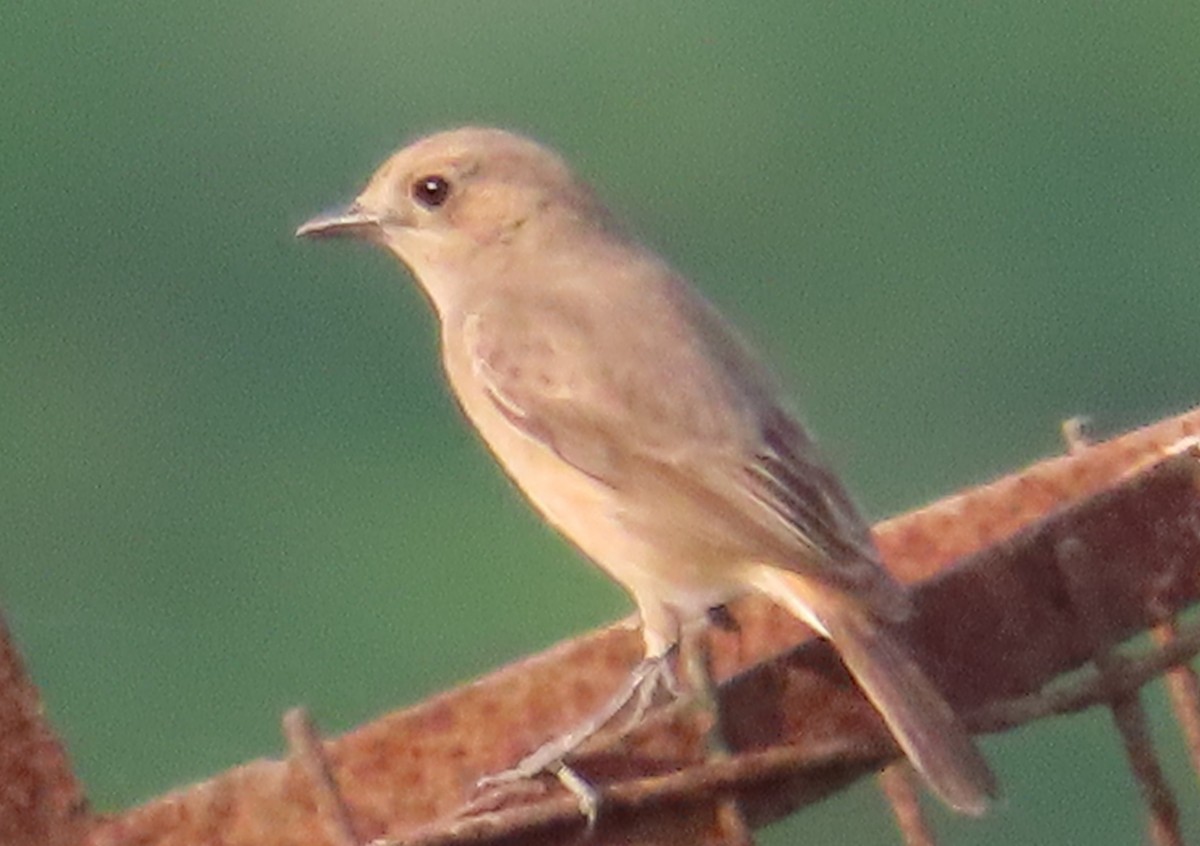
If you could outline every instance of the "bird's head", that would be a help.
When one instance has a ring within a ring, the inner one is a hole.
[[[357,198],[346,208],[315,217],[297,229],[298,237],[352,236],[386,247],[409,267],[438,303],[440,286],[467,284],[462,281],[447,282],[441,277],[473,277],[481,260],[499,269],[516,253],[545,248],[548,239],[570,238],[614,229],[610,215],[556,153],[522,136],[500,129],[464,128],[428,136],[396,152],[379,167]]]

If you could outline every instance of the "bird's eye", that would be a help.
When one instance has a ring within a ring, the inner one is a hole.
[[[439,175],[429,175],[418,179],[411,185],[411,194],[417,202],[429,209],[437,208],[443,205],[449,197],[450,191],[450,184],[447,179]]]

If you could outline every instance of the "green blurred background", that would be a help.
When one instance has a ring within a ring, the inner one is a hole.
[[[279,711],[305,702],[327,731],[339,731],[623,614],[630,603],[532,518],[461,423],[439,380],[431,315],[392,260],[359,247],[294,243],[291,232],[308,215],[352,196],[382,157],[415,134],[469,122],[517,127],[560,147],[650,242],[661,248],[764,347],[871,515],[884,517],[1059,450],[1059,420],[1088,412],[1104,432],[1124,429],[1195,404],[1200,263],[1200,10],[1195,4],[1017,2],[674,4],[646,2],[74,2],[45,0],[0,10],[0,443],[0,600],[98,808],[111,810],[280,748]],[[984,822],[941,819],[958,844],[1140,842],[1140,807],[1102,711],[988,740],[1009,800]],[[866,783],[775,828],[763,842],[896,843],[883,803]],[[1192,830],[1200,820],[1176,734],[1157,690],[1149,697]]]

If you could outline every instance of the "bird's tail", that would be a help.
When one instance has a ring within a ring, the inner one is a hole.
[[[845,665],[885,721],[897,743],[937,796],[957,811],[974,816],[981,815],[998,792],[996,778],[954,712],[905,649],[851,598],[823,585],[816,585],[796,574],[773,567],[761,566],[750,577],[755,587],[797,617],[818,629],[832,641]]]

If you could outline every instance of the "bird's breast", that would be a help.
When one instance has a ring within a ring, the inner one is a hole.
[[[460,407],[511,480],[517,485],[540,513],[554,526],[594,558],[599,553],[587,539],[606,530],[605,524],[617,518],[618,503],[612,489],[565,462],[549,447],[524,433],[507,418],[488,394],[467,353],[467,345],[448,330],[443,339],[443,359],[448,380]]]

